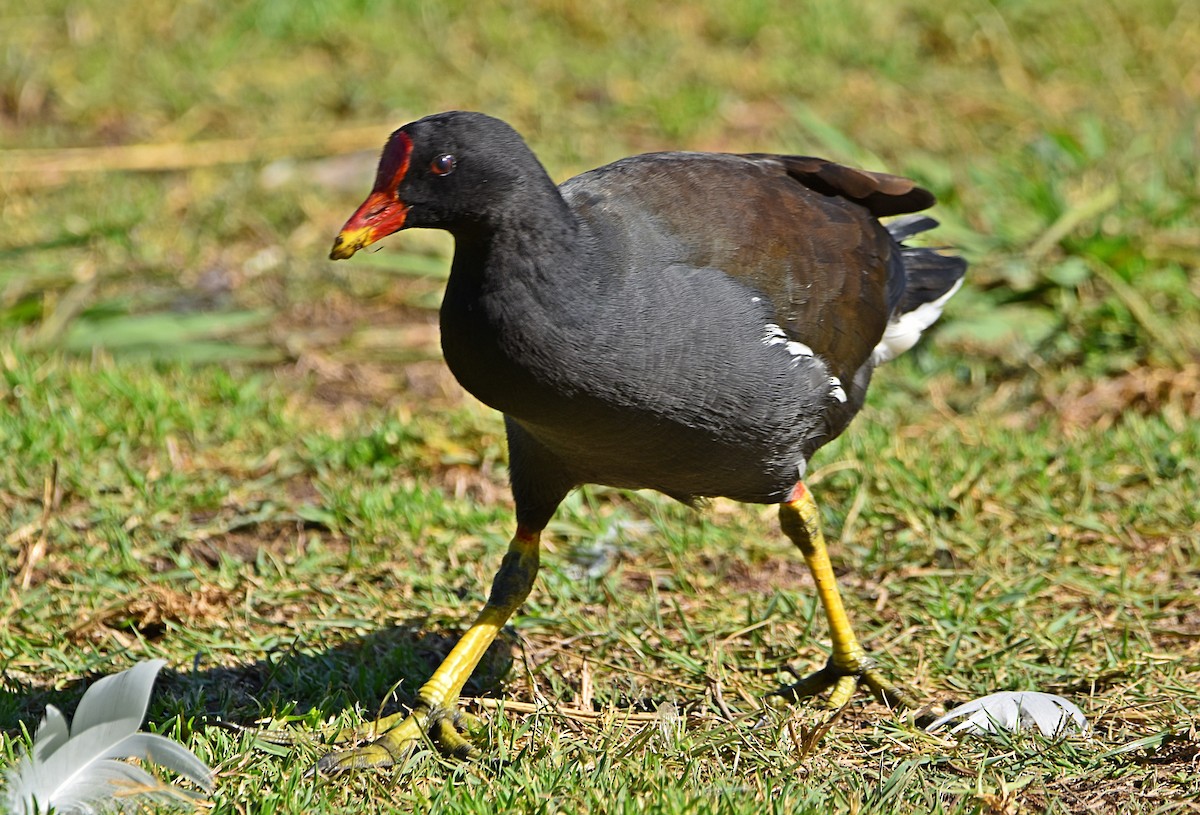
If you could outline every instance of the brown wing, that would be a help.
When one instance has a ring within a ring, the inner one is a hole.
[[[830,363],[833,373],[847,382],[867,359],[882,336],[890,314],[889,278],[903,274],[896,247],[877,217],[918,211],[934,203],[933,195],[906,178],[858,170],[815,158],[795,156],[670,153],[634,157],[603,167],[567,182],[562,189],[579,210],[598,207],[624,222],[625,234],[644,245],[629,248],[635,254],[653,253],[696,267],[716,268],[762,292],[770,302],[775,323]]]

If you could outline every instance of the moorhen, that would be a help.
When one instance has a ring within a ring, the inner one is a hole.
[[[415,711],[380,720],[375,742],[323,757],[319,771],[393,764],[427,735],[448,753],[468,755],[472,748],[456,729],[458,695],[484,652],[532,587],[539,564],[539,536],[567,492],[586,483],[653,489],[689,504],[717,495],[748,503],[779,503],[782,529],[801,550],[815,581],[831,629],[832,655],[824,667],[785,690],[793,698],[830,690],[829,704],[843,705],[861,683],[887,704],[915,705],[908,692],[885,681],[856,640],[836,586],[812,497],[801,480],[815,451],[839,435],[862,406],[873,368],[910,348],[962,283],[966,261],[901,242],[936,225],[932,217],[910,216],[883,226],[877,218],[917,212],[934,204],[934,196],[908,179],[803,156],[669,152],[628,157],[555,185],[520,136],[504,122],[479,113],[455,111],[433,115],[395,130],[384,147],[372,191],[337,236],[330,257],[339,260],[400,229],[443,228],[455,237],[455,253],[439,317],[445,361],[464,388],[505,415],[517,528],[479,617],[419,692]]]

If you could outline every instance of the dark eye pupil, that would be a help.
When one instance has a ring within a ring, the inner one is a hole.
[[[455,169],[456,163],[454,156],[447,154],[443,154],[434,159],[430,170],[437,175],[446,175],[450,173]]]

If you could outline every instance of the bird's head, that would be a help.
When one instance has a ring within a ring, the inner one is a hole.
[[[335,240],[331,253],[331,259],[347,259],[359,250],[401,229],[415,227],[442,228],[454,232],[467,225],[487,222],[511,190],[521,186],[529,168],[522,165],[531,159],[540,172],[540,168],[519,135],[506,123],[483,114],[455,111],[431,116],[406,125],[392,133],[383,150],[372,191],[346,223]]]

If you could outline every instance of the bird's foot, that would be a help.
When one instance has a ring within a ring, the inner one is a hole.
[[[863,687],[868,690],[882,703],[893,709],[903,708],[916,712],[918,723],[926,714],[924,707],[911,690],[892,682],[879,670],[875,661],[868,657],[859,657],[848,665],[838,665],[831,656],[824,667],[777,691],[776,695],[792,702],[815,696],[828,690],[825,705],[832,709],[839,709],[849,702],[858,688]]]
[[[317,774],[331,775],[358,769],[395,767],[422,744],[431,743],[445,756],[463,759],[471,758],[477,753],[474,747],[460,732],[472,717],[457,709],[456,702],[448,705],[430,706],[420,705],[409,715],[398,713],[380,719],[359,730],[344,731],[335,737],[335,743],[349,743],[371,740],[365,744],[329,753],[321,758],[314,769]]]

